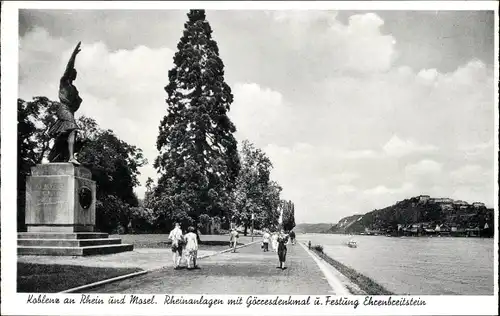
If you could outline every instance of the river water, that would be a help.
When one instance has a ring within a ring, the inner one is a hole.
[[[371,278],[395,294],[462,295],[494,295],[494,239],[472,238],[435,237],[431,238],[419,237],[354,236],[326,234],[299,234],[296,239],[303,241],[311,240],[312,244],[321,244],[324,248],[324,252],[334,259]],[[352,238],[357,242],[358,248],[349,248],[344,244]]]

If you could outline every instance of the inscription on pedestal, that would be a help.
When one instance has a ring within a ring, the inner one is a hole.
[[[27,197],[27,205],[28,209],[26,220],[26,224],[66,224],[71,222],[73,217],[70,210],[70,198],[69,194],[70,190],[69,186],[71,181],[70,177],[58,176],[56,177],[30,177],[27,187],[30,193]]]
[[[33,175],[27,178],[26,193],[26,224],[29,231],[92,231],[95,224],[95,182],[88,178],[90,171],[81,167],[76,167],[71,164],[61,164],[38,165],[32,168]],[[82,174],[85,177],[77,177]],[[66,173],[64,176],[60,173]]]
[[[64,183],[55,183],[47,184],[38,183],[32,191],[32,197],[36,197],[34,202],[36,206],[36,211],[43,211],[44,207],[65,208],[67,207],[67,194],[66,187]]]

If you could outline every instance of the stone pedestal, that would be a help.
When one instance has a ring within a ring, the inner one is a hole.
[[[95,221],[95,204],[96,188],[95,181],[91,180],[91,173],[88,169],[68,163],[50,163],[32,167],[32,176],[27,178],[26,189],[26,215],[25,219],[28,232],[90,232],[94,231]]]
[[[132,244],[121,244],[121,238],[108,238],[108,234],[104,233],[94,232],[95,224],[95,217],[96,187],[95,182],[91,180],[91,173],[88,169],[68,163],[50,163],[36,166],[32,168],[32,175],[27,178],[26,189],[26,214],[25,218],[28,232],[18,233],[18,255],[25,255],[83,256],[88,255],[108,254],[134,250]]]

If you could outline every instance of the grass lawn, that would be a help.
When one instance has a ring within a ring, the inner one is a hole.
[[[128,234],[126,235],[111,235],[110,238],[121,238],[122,243],[133,244],[135,248],[170,248],[170,242],[168,239],[168,234]],[[200,235],[201,242],[199,244],[199,250],[220,251],[229,248],[229,236],[225,235]],[[242,245],[251,241],[251,237],[241,236],[238,241],[238,245]]]
[[[54,293],[99,281],[131,273],[142,270],[137,268],[105,268],[65,265],[53,265],[22,263],[17,263],[17,292],[24,292],[47,293]]]

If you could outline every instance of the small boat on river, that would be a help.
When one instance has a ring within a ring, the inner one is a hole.
[[[348,247],[353,248],[357,248],[357,244],[356,241],[352,240],[350,240],[347,244]]]

